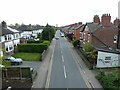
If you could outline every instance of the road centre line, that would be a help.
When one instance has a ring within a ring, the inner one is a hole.
[[[63,66],[64,70],[64,77],[66,78],[67,77],[65,65]]]
[[[62,54],[62,62],[64,62],[64,59]]]

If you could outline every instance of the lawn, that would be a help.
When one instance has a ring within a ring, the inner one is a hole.
[[[21,58],[25,61],[41,61],[42,59],[42,55],[39,53],[25,53],[19,52],[21,53],[16,53],[14,56],[14,57],[19,58]]]

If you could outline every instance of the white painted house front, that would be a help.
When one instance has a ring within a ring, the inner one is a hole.
[[[98,51],[97,63],[96,67],[99,68],[113,67],[120,67],[120,52],[116,51],[105,51],[99,50],[101,51]]]
[[[8,54],[12,54],[14,51],[15,45],[16,47],[19,43],[20,45],[20,37],[21,37],[18,30],[14,29],[11,28],[7,26],[7,28],[3,29],[2,32],[2,36],[0,36],[2,45],[2,48],[4,48],[7,55]]]
[[[38,29],[34,30],[23,30],[21,33],[21,37],[27,39],[32,39],[32,36],[36,38],[37,38],[37,34],[42,33],[43,29]]]

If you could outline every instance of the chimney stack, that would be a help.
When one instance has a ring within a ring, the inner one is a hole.
[[[116,18],[113,23],[116,27],[117,26],[120,24],[120,19],[118,19]]]
[[[100,20],[98,15],[95,15],[93,19],[93,22],[96,23],[100,24]]]
[[[103,14],[101,18],[101,24],[104,26],[110,26],[111,22],[111,18],[110,14]]]
[[[2,24],[2,28],[7,28],[7,25],[5,21],[3,21]]]

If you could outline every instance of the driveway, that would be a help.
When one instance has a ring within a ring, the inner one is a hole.
[[[13,65],[10,67],[31,67],[38,71],[39,67],[40,69],[41,62],[39,61],[22,61],[24,62],[20,65]]]

